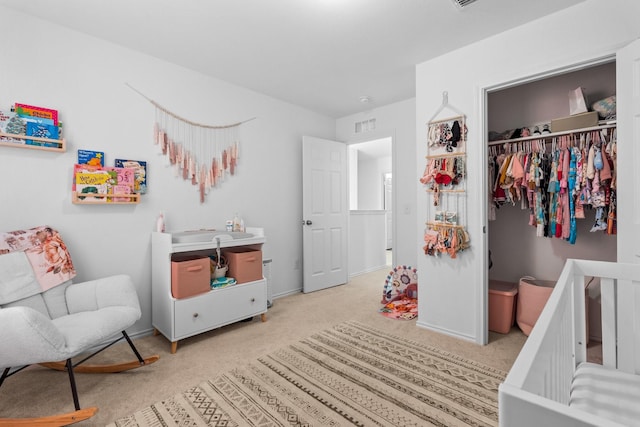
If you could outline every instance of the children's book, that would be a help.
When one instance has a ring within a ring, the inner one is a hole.
[[[115,159],[115,166],[118,167],[129,168],[133,168],[135,172],[134,192],[140,194],[145,194],[147,190],[147,161],[131,160],[119,159]]]
[[[85,164],[93,166],[104,166],[104,152],[78,149],[78,164]]]
[[[4,111],[0,110],[0,133],[8,134],[21,135],[26,135],[26,122],[19,117],[15,112],[8,111]],[[24,139],[20,139],[4,136],[0,136],[0,141],[9,141],[24,144]]]
[[[134,193],[135,179],[135,170],[132,168],[110,167],[104,167],[103,170],[107,171],[112,176],[110,194],[130,194]],[[130,198],[114,198],[113,201],[130,201]]]
[[[45,118],[53,120],[53,125],[58,126],[58,111],[52,109],[41,107],[28,105],[24,104],[16,103],[14,107],[17,114],[21,116],[29,116],[34,117]]]
[[[35,121],[26,121],[26,136],[33,136],[41,138],[55,139],[57,140],[59,138],[58,127],[52,124],[39,123]],[[42,141],[26,139],[25,144],[29,145],[48,146],[52,146],[57,147],[58,143],[54,142]]]
[[[77,164],[75,164],[73,174],[72,191],[76,191],[76,175],[79,173],[97,173],[95,172],[102,170],[101,166],[97,165]]]
[[[75,175],[75,189],[78,199],[85,201],[106,202],[106,198],[102,197],[96,197],[93,195],[107,195],[111,186],[110,181],[112,180],[112,176],[106,171],[97,170],[93,171],[89,171],[77,172]]]

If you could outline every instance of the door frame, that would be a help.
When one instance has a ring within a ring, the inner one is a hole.
[[[392,176],[396,176],[397,166],[397,155],[396,136],[395,131],[371,131],[364,135],[360,135],[345,142],[347,146],[351,145],[380,139],[389,138],[391,139],[391,151],[392,161],[391,159],[392,168],[391,172]],[[396,265],[397,247],[397,219],[398,215],[397,196],[397,179],[392,179],[392,261],[392,265]],[[349,190],[349,182],[347,185],[347,190]],[[350,172],[348,169],[347,173],[349,176]]]
[[[478,91],[479,130],[482,136],[481,165],[482,163],[481,191],[476,202],[481,206],[481,220],[482,228],[480,262],[475,265],[482,280],[482,286],[476,288],[476,301],[479,301],[483,309],[479,311],[479,317],[476,322],[476,336],[480,344],[487,344],[489,335],[488,322],[489,261],[488,252],[489,247],[488,234],[489,221],[488,223],[489,201],[487,195],[489,190],[488,185],[488,107],[488,94],[495,91],[536,81],[614,61],[615,63],[617,48],[600,55],[596,55],[581,61],[554,68],[549,68],[542,72],[534,74],[524,74],[507,81],[487,83],[479,86]]]

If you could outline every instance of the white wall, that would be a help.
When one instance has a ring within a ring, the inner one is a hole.
[[[379,210],[375,211],[359,210],[354,211],[350,211],[349,222],[349,277],[373,271],[385,267],[386,263],[386,240],[385,227],[386,219],[385,212]]]
[[[640,14],[640,2],[633,0],[588,0],[581,4],[418,65],[416,69],[417,86],[416,109],[416,162],[414,172],[417,176],[423,172],[426,149],[426,128],[424,124],[442,104],[442,92],[447,91],[450,104],[467,113],[467,125],[469,129],[467,149],[468,181],[468,206],[466,223],[471,240],[471,248],[456,259],[427,257],[422,252],[422,235],[427,212],[427,196],[421,188],[417,190],[417,215],[414,232],[417,241],[418,269],[422,277],[427,276],[428,280],[420,281],[420,292],[418,325],[479,343],[485,343],[487,339],[485,311],[486,307],[486,291],[484,287],[486,258],[486,239],[483,235],[483,228],[486,224],[485,175],[485,136],[487,131],[484,120],[484,104],[483,89],[521,80],[536,75],[540,75],[613,54],[617,49],[640,35],[637,18]],[[607,31],[596,31],[593,26],[606,22]]]
[[[358,209],[369,210],[380,210],[384,209],[383,197],[384,193],[384,185],[383,174],[392,171],[392,157],[383,157],[379,158],[370,156],[361,153],[358,157]]]
[[[268,243],[264,246],[265,257],[272,258],[273,296],[296,292],[301,289],[302,271],[295,269],[296,259],[300,265],[302,249],[301,208],[301,137],[307,135],[335,139],[335,120],[283,102],[99,40],[0,7],[0,25],[7,36],[0,63],[0,109],[8,110],[13,102],[20,102],[58,109],[68,145],[67,152],[60,154],[0,146],[0,184],[3,206],[0,212],[2,230],[7,231],[47,224],[59,230],[68,245],[81,281],[116,273],[126,273],[132,276],[141,300],[143,317],[133,329],[133,333],[150,330],[150,234],[160,211],[165,211],[168,231],[221,226],[237,212],[245,218],[246,226],[264,226]],[[257,119],[242,126],[240,156],[237,174],[212,191],[201,205],[195,186],[175,177],[151,141],[155,110],[151,103],[127,87],[126,82],[172,112],[196,122],[216,125],[232,123],[253,117]],[[71,198],[72,169],[78,148],[104,151],[109,165],[118,157],[148,160],[148,191],[139,205],[98,206],[72,205]]]
[[[356,114],[341,118],[336,121],[336,138],[341,141],[350,142],[360,142],[391,136],[393,140],[393,172],[394,190],[393,195],[394,201],[392,210],[396,218],[396,228],[393,232],[395,239],[393,253],[396,264],[416,266],[417,256],[415,251],[416,235],[414,225],[416,221],[416,193],[418,177],[412,167],[415,163],[416,120],[415,109],[415,98],[384,106],[378,107],[366,113]],[[376,118],[376,130],[360,134],[354,134],[355,122],[362,121],[366,118]]]

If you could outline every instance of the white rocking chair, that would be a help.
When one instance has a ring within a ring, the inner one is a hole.
[[[68,371],[75,411],[47,417],[10,419],[0,417],[0,427],[25,425],[56,426],[67,425],[90,418],[98,411],[96,407],[80,408],[74,373],[85,372],[107,373],[124,371],[153,363],[160,358],[156,355],[143,359],[125,331],[142,316],[135,288],[129,276],[118,275],[80,283],[73,283],[68,280],[45,291],[35,293],[29,290],[38,287],[36,276],[23,251],[17,250],[8,252],[0,238],[0,371],[0,387],[10,377],[33,363],[54,369]],[[126,339],[136,357],[134,361],[112,365],[86,365],[84,362],[122,339]],[[75,364],[71,358],[91,353]],[[59,273],[53,266],[53,273]]]

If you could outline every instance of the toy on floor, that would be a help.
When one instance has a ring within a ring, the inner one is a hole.
[[[378,311],[385,316],[396,319],[409,320],[417,317],[417,270],[409,266],[397,266],[390,272],[385,281],[381,303],[385,305]]]

